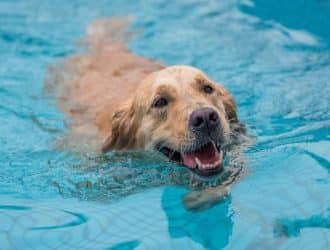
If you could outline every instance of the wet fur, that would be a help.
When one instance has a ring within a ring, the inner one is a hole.
[[[223,134],[225,138],[214,138],[220,139],[225,143],[229,143],[231,131],[231,124],[238,122],[235,103],[229,92],[220,85],[211,80],[203,73],[197,69],[186,66],[172,66],[153,73],[144,79],[137,87],[128,100],[124,101],[115,111],[110,119],[111,129],[108,136],[103,145],[103,151],[114,149],[118,150],[139,149],[155,149],[159,143],[170,146],[178,151],[190,150],[197,147],[203,142],[203,138],[198,138],[188,129],[188,120],[192,111],[200,107],[211,107],[216,110],[221,120],[221,132],[218,134]],[[165,96],[169,101],[168,107],[161,109],[154,109],[151,107],[153,100],[158,96]],[[212,95],[207,95],[200,90],[206,84],[211,85],[215,90]]]
[[[238,123],[235,104],[231,95],[224,87],[210,79],[202,72],[197,69],[186,66],[177,66],[166,68],[160,63],[137,55],[128,50],[125,45],[125,40],[131,34],[127,28],[130,20],[123,18],[119,19],[100,20],[93,23],[88,30],[88,35],[85,41],[89,53],[73,55],[50,70],[48,85],[57,96],[61,108],[71,119],[68,132],[60,143],[66,146],[83,148],[87,151],[93,150],[98,152],[110,150],[153,149],[159,144],[167,144],[178,150],[188,150],[203,142],[201,138],[197,138],[188,131],[187,120],[193,109],[203,105],[214,108],[220,116],[224,138],[219,138],[226,144],[230,143],[232,130]],[[157,94],[167,95],[172,100],[167,110],[160,111],[149,108]],[[211,84],[215,90],[213,97],[205,96],[198,88],[204,84]]]

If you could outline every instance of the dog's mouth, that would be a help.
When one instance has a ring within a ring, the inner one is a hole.
[[[223,152],[220,145],[211,141],[199,148],[193,151],[187,152],[182,153],[174,150],[168,147],[162,147],[158,150],[170,159],[169,160],[174,162],[180,164],[184,165],[190,169],[191,169],[202,175],[208,175],[206,176],[217,174],[223,171]]]

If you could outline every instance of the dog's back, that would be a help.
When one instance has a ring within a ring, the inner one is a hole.
[[[51,68],[48,83],[48,87],[52,88],[58,99],[60,108],[71,118],[71,123],[69,132],[62,141],[62,144],[70,144],[70,147],[78,145],[87,145],[89,151],[91,148],[98,149],[105,136],[111,130],[109,121],[114,109],[134,91],[138,83],[150,73],[163,68],[160,63],[138,56],[129,51],[124,43],[129,33],[125,31],[129,22],[127,19],[111,19],[94,22],[88,29],[87,44],[88,52],[83,55],[74,55],[66,59],[58,66]]]

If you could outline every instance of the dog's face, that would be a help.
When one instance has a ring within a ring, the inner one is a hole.
[[[128,149],[148,149],[157,150],[163,153],[172,161],[182,164],[203,174],[208,175],[220,172],[223,168],[223,153],[222,146],[229,143],[231,132],[231,124],[237,122],[236,109],[233,99],[223,87],[209,79],[205,74],[194,68],[186,66],[173,66],[154,73],[147,77],[139,86],[130,100],[126,100],[113,115],[110,122],[112,127],[111,135],[107,138],[103,146],[104,151],[111,149],[123,150]]]

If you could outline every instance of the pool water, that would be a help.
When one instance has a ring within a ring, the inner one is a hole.
[[[1,0],[0,5],[0,242],[0,249],[245,249],[330,249],[330,8],[330,1],[241,0],[213,1],[184,0],[176,1],[157,0],[129,1],[115,0],[83,1],[47,0]],[[187,209],[181,199],[191,191],[189,186],[171,178],[176,172],[185,171],[160,160],[149,161],[141,152],[99,160],[93,156],[78,157],[55,147],[54,143],[67,129],[69,121],[56,105],[56,100],[43,89],[48,66],[79,50],[74,43],[85,34],[86,28],[91,21],[104,17],[128,14],[135,17],[133,29],[144,31],[128,45],[135,53],[162,61],[168,64],[189,64],[202,69],[214,79],[223,83],[233,94],[237,102],[240,120],[246,124],[249,132],[257,141],[244,152],[246,176],[233,186],[228,196],[213,206],[195,211]]]

